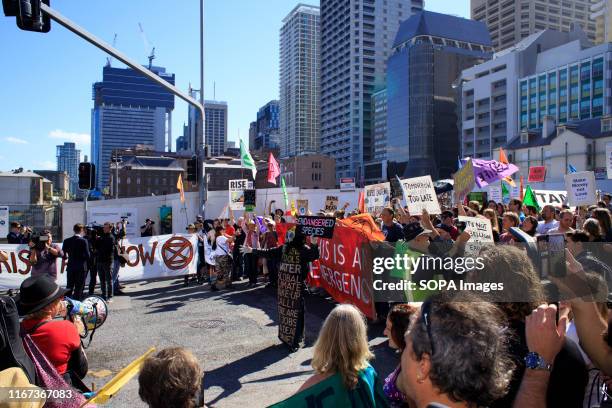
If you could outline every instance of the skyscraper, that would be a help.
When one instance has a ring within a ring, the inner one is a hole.
[[[70,190],[71,194],[76,194],[78,190],[78,168],[80,160],[80,150],[76,149],[76,143],[66,142],[62,145],[58,145],[56,148],[57,170],[66,172],[69,176]]]
[[[171,113],[174,107],[174,95],[130,68],[117,68],[106,66],[103,69],[103,81],[93,84],[93,93],[94,107],[92,111],[92,127],[91,160],[96,166],[96,182],[98,190],[102,190],[108,185],[110,160],[113,150],[131,148],[138,144],[152,145],[157,151],[171,150]],[[152,66],[151,70],[171,84],[175,83],[175,76],[165,72],[165,68]]]
[[[498,51],[513,46],[521,40],[538,31],[546,29],[569,32],[573,23],[578,23],[587,34],[591,40],[595,40],[596,25],[594,21],[590,19],[590,12],[591,0],[531,0],[527,1],[511,0],[471,0],[471,18],[486,23],[489,29],[494,48]]]
[[[321,152],[330,155],[336,159],[336,177],[355,177],[359,180],[363,180],[363,164],[372,158],[372,113],[371,98],[374,90],[383,88],[385,84],[385,72],[387,59],[390,54],[394,39],[401,22],[423,7],[423,0],[398,0],[394,1],[380,0],[321,0]]]
[[[590,18],[596,23],[596,35],[595,42],[599,44],[605,42],[612,42],[612,0],[593,0],[593,4],[591,7],[591,13]]]
[[[320,20],[319,7],[299,4],[285,17],[280,33],[280,157],[288,157],[318,152],[319,148],[320,128],[319,106],[320,94],[320,40],[319,36]]]
[[[188,107],[188,120],[186,125],[183,130],[183,139],[180,146],[182,151],[191,152],[195,154],[197,150],[198,130],[199,110],[190,104]],[[200,90],[192,89],[190,85],[188,92],[193,99],[199,100]],[[177,151],[179,150],[178,139],[177,140]]]
[[[225,149],[227,142],[227,134],[228,106],[226,102],[206,100],[205,103],[205,144],[209,146],[209,153],[213,156],[219,156],[224,154]]]
[[[457,158],[460,150],[457,109],[457,101],[459,94],[454,85],[462,70],[490,59],[494,53],[486,25],[480,22],[423,10],[402,23],[394,42],[393,55],[388,59],[387,78],[387,144],[386,157],[398,175],[408,177],[431,175],[433,179],[447,178],[456,170]]]
[[[279,147],[280,138],[279,137],[279,101],[275,100],[269,102],[258,110],[256,125],[257,133],[254,142],[254,146],[249,148],[257,150],[264,149],[274,149]]]

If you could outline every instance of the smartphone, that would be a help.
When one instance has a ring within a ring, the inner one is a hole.
[[[567,273],[566,269],[565,246],[565,234],[552,234],[548,236],[548,246],[550,274],[555,277],[565,277]]]

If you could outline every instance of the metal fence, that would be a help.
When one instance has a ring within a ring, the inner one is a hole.
[[[9,222],[17,221],[24,226],[30,227],[33,231],[40,232],[45,229],[50,230],[53,236],[55,241],[61,240],[62,234],[62,208],[61,204],[53,204],[51,205],[8,205],[9,209]],[[0,242],[6,242],[6,237],[0,237]]]

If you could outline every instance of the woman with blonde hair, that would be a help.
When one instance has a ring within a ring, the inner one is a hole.
[[[494,239],[494,243],[499,241],[500,232],[498,218],[495,209],[488,208],[483,211],[484,218],[485,216],[491,223],[492,230]]]
[[[320,388],[333,387],[336,392],[325,400],[325,407],[346,406],[351,406],[351,401],[359,400],[363,406],[378,407],[388,407],[382,388],[382,384],[375,370],[368,362],[374,357],[369,348],[365,318],[357,308],[348,304],[342,304],[335,307],[325,320],[314,347],[312,366],[316,373],[304,383],[298,392],[313,392]]]

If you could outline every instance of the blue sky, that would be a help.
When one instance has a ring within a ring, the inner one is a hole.
[[[90,114],[93,103],[91,96],[91,83],[101,80],[102,68],[106,61],[105,54],[54,22],[49,34],[30,33],[18,29],[14,19],[0,16],[0,171],[21,167],[28,169],[55,169],[56,145],[75,140],[83,153],[89,155]],[[287,0],[205,0],[205,97],[213,99],[213,82],[216,82],[216,99],[227,101],[229,106],[229,140],[247,139],[249,123],[253,120],[259,107],[278,96],[278,38],[282,20],[299,1]],[[199,0],[90,0],[86,1],[54,0],[51,5],[67,17],[109,43],[117,32],[117,48],[145,65],[147,54],[137,23],[142,23],[148,42],[156,48],[155,64],[163,66],[176,75],[177,86],[185,91],[190,83],[199,88]],[[469,0],[426,0],[425,6],[428,10],[469,17]],[[177,98],[173,118],[173,138],[180,136],[188,105]]]

